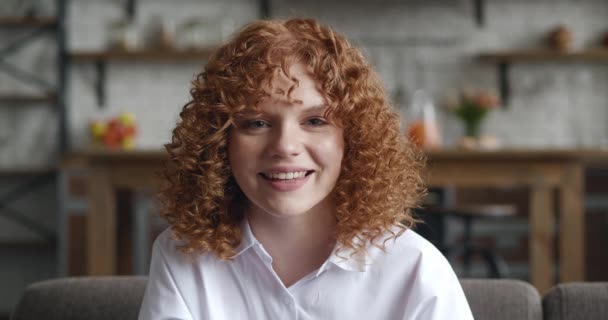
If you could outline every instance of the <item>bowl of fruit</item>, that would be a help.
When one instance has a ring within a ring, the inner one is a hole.
[[[94,120],[90,122],[89,129],[92,141],[94,145],[103,147],[109,149],[114,149],[129,150],[135,148],[135,139],[137,135],[137,127],[135,117],[132,113],[123,113],[106,120]]]

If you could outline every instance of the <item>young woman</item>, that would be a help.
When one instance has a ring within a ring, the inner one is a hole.
[[[164,172],[167,182],[161,193],[162,214],[171,225],[154,243],[149,279],[139,319],[473,319],[465,297],[452,268],[435,247],[411,230],[414,222],[410,214],[425,192],[421,176],[422,158],[400,133],[398,116],[390,107],[380,80],[360,52],[339,34],[311,19],[294,19],[286,21],[256,21],[245,27],[211,56],[204,70],[193,83],[192,100],[184,107],[170,143],[165,146],[171,158]]]

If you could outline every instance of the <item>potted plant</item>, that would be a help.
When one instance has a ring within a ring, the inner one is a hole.
[[[462,121],[464,128],[465,136],[477,138],[480,136],[480,131],[483,121],[489,112],[499,107],[500,100],[495,92],[487,90],[463,90],[456,100],[447,104],[448,110],[455,115]]]

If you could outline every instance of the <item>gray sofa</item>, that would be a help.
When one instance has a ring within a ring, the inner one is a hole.
[[[470,305],[476,319],[507,320],[521,319],[590,320],[608,319],[608,283],[579,283],[561,284],[551,289],[542,299],[534,288],[525,282],[514,280],[463,279],[461,282]],[[66,278],[45,281],[29,285],[12,314],[12,320],[36,320],[41,319],[56,320],[60,319],[69,320],[136,319],[147,278],[139,276],[119,276],[117,277],[96,277]]]

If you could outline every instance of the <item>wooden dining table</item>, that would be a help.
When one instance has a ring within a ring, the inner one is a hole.
[[[430,187],[525,187],[529,192],[529,259],[530,281],[542,294],[553,285],[556,274],[559,282],[585,281],[584,206],[584,189],[585,167],[608,167],[608,150],[590,149],[544,150],[513,149],[491,151],[465,150],[440,150],[428,152],[427,183]],[[87,150],[73,152],[67,155],[65,163],[76,163],[85,168],[88,176],[87,261],[87,274],[92,275],[112,275],[116,273],[117,259],[117,216],[116,189],[156,188],[160,181],[157,175],[161,162],[166,156],[163,152],[155,150],[147,151],[123,151]],[[556,260],[555,251],[556,247],[560,258]]]
[[[529,194],[528,214],[529,228],[529,280],[542,294],[552,287],[556,278],[561,282],[585,281],[585,228],[584,191],[585,169],[590,168],[608,168],[608,150],[591,149],[561,150],[513,150],[477,151],[451,150],[432,151],[428,153],[428,171],[427,184],[432,187],[485,187],[490,188],[513,187],[525,187]],[[554,256],[557,248],[559,259]]]

